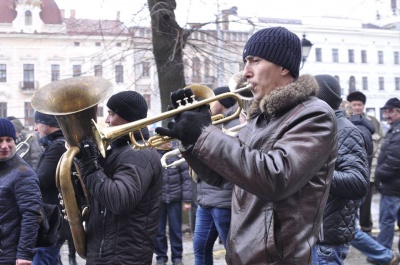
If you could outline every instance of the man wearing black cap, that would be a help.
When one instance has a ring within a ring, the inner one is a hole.
[[[13,125],[9,120],[1,118],[0,121],[0,209],[1,245],[0,264],[31,264],[36,251],[35,250],[36,241],[39,227],[42,217],[40,210],[41,205],[39,184],[36,174],[32,169],[20,156],[16,155],[16,144],[15,146],[16,133]]]
[[[315,77],[319,86],[318,98],[323,100],[335,111],[338,127],[338,144],[339,148],[328,199],[324,212],[324,216],[317,244],[313,247],[313,255],[312,264],[343,264],[349,250],[350,244],[354,237],[356,232],[356,226],[355,222],[359,204],[359,202],[367,193],[369,185],[369,176],[367,155],[363,136],[353,123],[348,120],[343,111],[339,109],[340,103],[342,102],[340,85],[335,77],[328,75],[316,75]]]
[[[223,178],[235,184],[232,197],[232,214],[230,231],[228,236],[226,260],[229,265],[244,264],[310,264],[312,249],[317,240],[323,212],[328,196],[337,153],[337,126],[334,112],[326,103],[315,97],[319,87],[314,77],[307,75],[299,76],[299,68],[301,60],[301,46],[299,37],[282,26],[259,30],[249,39],[243,50],[243,60],[245,64],[243,76],[252,87],[254,99],[248,113],[248,122],[235,137],[227,135],[211,124],[210,114],[207,106],[184,112],[175,117],[175,123],[169,124],[169,129],[156,128],[157,133],[180,139],[182,155],[197,174],[202,176],[202,180],[214,185],[221,185]],[[191,94],[180,90],[170,97],[181,99]]]
[[[37,111],[36,111],[34,115],[35,124],[34,129],[37,133],[39,138],[38,140],[43,149],[43,151],[40,156],[36,171],[39,181],[40,188],[43,199],[43,203],[60,206],[59,193],[55,179],[57,166],[60,159],[66,150],[65,145],[65,139],[58,123],[54,115],[50,115]],[[38,252],[34,259],[33,264],[37,265],[44,264],[56,264],[60,257],[60,249],[67,236],[69,227],[68,223],[64,220],[62,230],[59,234],[60,236],[58,242],[55,246],[38,248]]]
[[[150,265],[152,261],[154,246],[161,210],[162,183],[163,179],[160,159],[155,149],[132,150],[129,135],[124,135],[111,143],[111,148],[107,150],[105,158],[100,157],[95,143],[91,140],[84,140],[80,145],[80,151],[81,157],[77,159],[80,171],[87,188],[91,192],[90,212],[86,220],[86,228],[87,250],[86,264],[113,264]],[[145,99],[139,93],[132,91],[124,91],[114,95],[107,101],[108,113],[106,123],[111,127],[125,124],[145,118],[147,114],[147,105]],[[148,138],[148,131],[146,127],[142,132],[144,136]],[[135,137],[138,142],[142,139],[139,132]]]
[[[383,110],[383,116],[390,126],[382,143],[375,174],[375,182],[377,189],[381,194],[379,216],[379,224],[380,232],[376,240],[387,248],[392,248],[394,233],[394,226],[400,206],[400,100],[397,98],[390,98],[382,108]]]
[[[361,228],[364,232],[370,233],[373,227],[372,217],[371,212],[371,208],[372,196],[375,190],[375,171],[381,143],[384,137],[384,133],[381,125],[379,121],[373,116],[368,115],[364,112],[366,101],[366,95],[359,91],[351,92],[347,97],[347,101],[349,101],[351,106],[352,112],[352,117],[349,118],[352,120],[357,119],[357,116],[360,116],[365,119],[371,121],[374,126],[375,130],[372,136],[373,142],[373,149],[372,160],[370,164],[370,185],[369,190],[362,203],[360,207],[360,220],[359,220]]]

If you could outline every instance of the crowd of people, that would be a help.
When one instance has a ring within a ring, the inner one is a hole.
[[[390,127],[385,134],[378,119],[365,113],[366,96],[358,91],[351,93],[344,100],[338,80],[331,75],[300,75],[301,51],[300,38],[282,26],[259,30],[250,37],[243,50],[243,77],[251,86],[253,97],[243,119],[237,118],[220,125],[213,125],[211,117],[220,114],[227,116],[236,111],[238,106],[233,98],[225,98],[176,115],[167,128],[157,127],[155,133],[178,140],[155,148],[134,149],[131,144],[132,136],[138,143],[150,137],[148,128],[113,139],[104,157],[100,155],[95,139],[83,139],[79,144],[74,169],[82,177],[82,183],[90,193],[89,211],[84,217],[87,253],[86,264],[127,264],[150,265],[155,254],[157,265],[165,265],[170,260],[173,265],[183,265],[182,221],[183,211],[190,211],[195,265],[213,265],[213,250],[215,242],[220,241],[226,250],[225,260],[228,265],[260,264],[343,264],[351,246],[361,251],[369,264],[400,264],[400,241],[397,248],[393,248],[395,228],[400,222],[400,102],[399,98],[389,98],[382,107],[383,118]],[[27,131],[19,119],[13,116],[0,119],[0,201],[0,264],[61,264],[60,247],[68,240],[70,265],[77,264],[73,238],[68,221],[64,221],[55,245],[39,248],[36,241],[41,223],[45,217],[41,204],[57,205],[61,209],[59,192],[55,178],[58,162],[69,147],[56,116],[35,111],[34,133]],[[122,91],[111,96],[107,102],[108,114],[105,121],[110,127],[127,124],[147,117],[148,107],[143,96],[134,91]],[[380,192],[379,233],[375,239],[372,233],[371,200],[375,192]],[[171,103],[174,108],[191,103],[193,94],[190,87],[171,93]],[[162,168],[161,157],[174,150],[179,150],[179,154],[169,157],[167,162],[174,165]],[[213,92],[218,95],[229,91],[229,87],[217,87]]]

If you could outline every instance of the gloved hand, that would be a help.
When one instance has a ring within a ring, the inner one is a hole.
[[[171,93],[170,98],[171,102],[176,110],[179,106],[183,106],[189,103],[193,103],[194,99],[195,101],[194,97],[191,97],[194,95],[191,89],[187,88],[188,89],[180,89],[175,92]]]
[[[156,133],[161,135],[170,137],[175,138],[181,141],[183,145],[188,145],[195,144],[202,132],[203,128],[211,124],[211,115],[208,103],[195,109],[186,111],[180,114],[175,116],[175,122],[168,122],[168,129],[166,129],[158,126],[155,130]]]
[[[78,146],[80,148],[80,152],[79,156],[75,158],[79,168],[82,177],[85,183],[86,183],[86,177],[92,173],[100,169],[101,169],[101,167],[98,160],[98,152],[99,154],[96,144],[90,139],[86,140],[84,140],[79,143]]]

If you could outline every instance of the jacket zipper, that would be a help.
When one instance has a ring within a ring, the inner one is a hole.
[[[102,218],[103,234],[102,239],[99,251],[99,257],[102,257],[103,252],[103,248],[105,241],[105,233],[106,235],[105,224],[106,215],[107,211],[105,207],[104,209],[103,218]]]

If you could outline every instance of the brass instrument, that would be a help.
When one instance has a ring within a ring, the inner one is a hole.
[[[100,77],[75,77],[51,83],[37,90],[31,100],[32,107],[43,113],[55,116],[70,148],[64,153],[59,162],[56,174],[56,184],[60,191],[63,200],[63,204],[70,227],[73,239],[77,253],[84,259],[86,256],[86,242],[85,231],[83,225],[83,219],[86,208],[81,211],[78,204],[74,181],[72,178],[71,169],[74,157],[79,153],[78,143],[81,141],[90,137],[96,138],[91,126],[91,121],[95,121],[97,116],[97,104],[110,97],[113,91],[113,86],[111,82]],[[87,203],[90,196],[79,174],[80,181]]]
[[[34,134],[29,134],[25,140],[25,141],[19,143],[16,147],[16,152],[22,159],[28,153],[30,149],[30,144],[29,146],[28,142],[33,135]],[[24,147],[25,149],[25,150],[23,149]],[[20,150],[22,149],[23,151]]]

